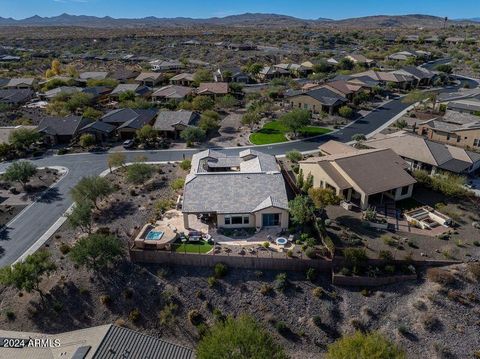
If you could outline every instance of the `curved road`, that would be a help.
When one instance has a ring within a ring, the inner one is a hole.
[[[107,168],[107,153],[93,154],[89,153],[55,156],[49,156],[33,160],[36,166],[62,166],[68,168],[69,172],[54,186],[49,190],[36,202],[30,206],[10,222],[0,234],[0,267],[13,263],[21,256],[50,229],[72,204],[69,194],[70,190],[78,181],[80,177],[98,175]],[[261,146],[254,146],[259,150],[274,155],[280,155],[294,149],[304,152],[316,150],[320,144],[332,139],[343,142],[349,142],[354,134],[361,133],[367,135],[375,132],[390,121],[409,106],[401,102],[401,98],[396,98],[376,109],[364,117],[359,119],[348,126],[333,133],[305,140]],[[145,155],[148,161],[177,161],[190,156],[200,150],[194,149],[185,150],[131,151],[126,152],[128,161],[133,161],[137,155]],[[479,86],[477,82],[469,79],[461,79],[461,84],[450,88],[442,89],[441,93],[455,92],[466,81],[471,88]],[[229,154],[235,154],[249,147],[218,149]],[[0,171],[4,171],[8,167],[9,163],[1,163]]]

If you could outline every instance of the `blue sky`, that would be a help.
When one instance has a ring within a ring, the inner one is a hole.
[[[187,17],[202,18],[215,16],[219,17],[247,12],[278,13],[304,18],[317,18],[322,17],[335,19],[382,14],[407,14],[418,13],[442,16],[447,16],[451,18],[465,18],[480,17],[480,0],[330,0],[305,0],[301,1],[289,0],[183,0],[176,1],[163,0],[0,0],[0,17],[26,18],[33,15],[48,16],[54,16],[65,12],[71,14],[136,18],[148,16],[167,17],[183,16]]]

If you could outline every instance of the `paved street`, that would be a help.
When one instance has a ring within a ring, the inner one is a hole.
[[[11,264],[18,258],[48,230],[63,214],[72,203],[69,194],[70,189],[84,176],[98,175],[107,168],[107,153],[96,154],[88,153],[57,156],[49,156],[31,161],[38,166],[62,166],[69,169],[69,173],[39,200],[18,216],[10,223],[0,235],[0,266]],[[255,146],[258,150],[275,155],[280,155],[294,149],[304,152],[317,149],[320,144],[332,139],[344,142],[349,142],[354,134],[360,133],[368,135],[384,125],[408,106],[399,99],[395,99],[335,133],[322,136],[302,141],[296,141],[271,145]],[[185,150],[136,151],[126,152],[128,160],[133,161],[137,155],[145,155],[148,161],[175,161],[190,157],[197,149]],[[226,149],[219,149],[228,153],[233,154],[250,147],[237,147]],[[464,85],[460,84],[459,86],[442,90],[442,93],[454,92]],[[461,80],[468,82],[471,88],[479,85],[473,80]],[[9,163],[1,163],[0,171],[4,171],[8,167]]]

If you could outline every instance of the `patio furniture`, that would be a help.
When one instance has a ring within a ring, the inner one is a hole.
[[[287,238],[288,242],[292,243],[294,239],[294,235],[290,234],[292,235],[289,235],[288,240]]]

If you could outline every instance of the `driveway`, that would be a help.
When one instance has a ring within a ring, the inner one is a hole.
[[[58,156],[49,156],[31,161],[38,166],[62,166],[69,169],[69,173],[40,199],[19,215],[14,220],[0,235],[0,267],[13,263],[26,251],[39,240],[58,219],[62,216],[72,203],[69,193],[81,177],[98,175],[107,168],[107,153],[83,153]],[[401,99],[394,99],[340,130],[333,133],[304,140],[261,146],[251,146],[223,148],[218,149],[232,156],[245,149],[254,147],[271,155],[281,155],[295,149],[303,152],[316,151],[319,145],[329,140],[336,140],[342,142],[349,142],[354,134],[360,133],[367,135],[376,131],[409,106],[401,102]],[[148,161],[178,161],[191,156],[200,149],[182,149],[180,150],[137,151],[125,152],[128,161],[134,161],[138,155],[144,155]],[[11,163],[0,163],[0,171],[4,171]],[[478,85],[475,81],[465,79],[473,88]],[[441,92],[454,92],[459,88],[450,88]]]

